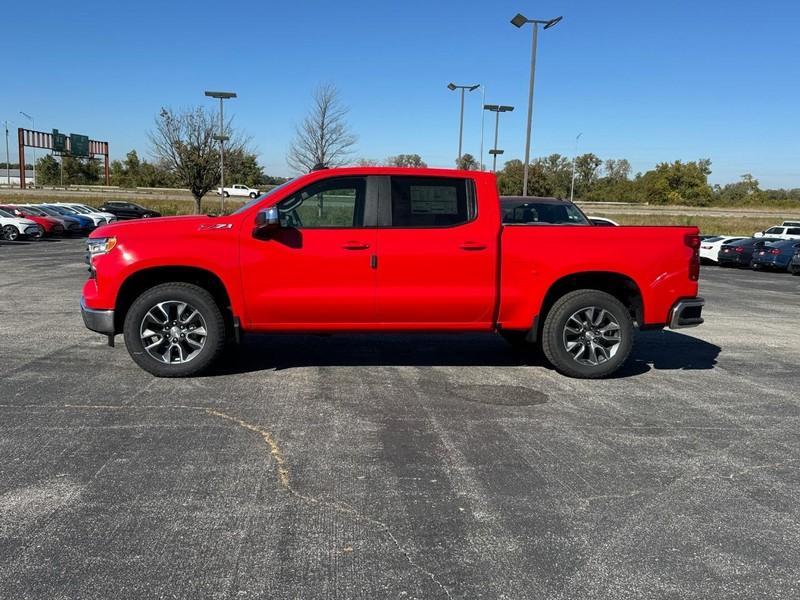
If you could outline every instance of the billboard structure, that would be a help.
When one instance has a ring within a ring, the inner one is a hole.
[[[109,157],[109,142],[90,140],[87,136],[79,134],[64,134],[55,129],[50,133],[19,128],[18,132],[20,165],[20,187],[25,189],[25,168],[24,147],[30,147],[47,149],[58,155],[67,155],[79,158],[88,158],[92,159],[98,156],[104,156],[104,177],[106,186],[110,184]]]

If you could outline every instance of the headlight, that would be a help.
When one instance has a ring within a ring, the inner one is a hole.
[[[115,246],[117,241],[115,237],[110,237],[106,238],[91,238],[87,240],[87,250],[90,259],[97,256],[110,252]]]

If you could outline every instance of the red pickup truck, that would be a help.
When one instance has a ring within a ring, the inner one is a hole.
[[[167,217],[101,226],[87,240],[90,275],[83,289],[81,308],[85,326],[110,338],[121,332],[133,361],[156,376],[189,376],[205,371],[242,332],[497,332],[514,345],[539,344],[549,361],[561,374],[592,379],[609,375],[623,364],[632,349],[635,328],[689,327],[702,323],[703,298],[697,298],[699,231],[692,227],[596,227],[571,204],[561,220],[537,221],[528,198],[503,199],[503,211],[494,174],[483,172],[372,167],[319,170],[291,181],[251,201],[231,215]],[[502,212],[517,200],[525,219],[503,224]]]

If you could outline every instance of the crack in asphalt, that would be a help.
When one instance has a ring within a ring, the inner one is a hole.
[[[395,535],[388,524],[378,519],[366,515],[345,502],[303,494],[291,484],[290,471],[284,455],[277,441],[269,430],[214,408],[189,405],[95,405],[89,404],[37,405],[16,405],[0,404],[0,409],[55,408],[62,408],[84,410],[133,410],[137,409],[150,410],[156,409],[171,410],[186,410],[201,411],[213,417],[227,421],[259,436],[269,450],[269,454],[276,466],[276,477],[280,486],[300,501],[317,506],[326,506],[340,513],[375,526],[389,539],[411,567],[423,574],[440,589],[448,600],[452,600],[451,592],[433,571],[428,570],[415,559]]]

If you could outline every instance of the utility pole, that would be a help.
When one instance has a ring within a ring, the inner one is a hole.
[[[575,147],[572,164],[572,174],[570,194],[570,201],[573,202],[574,196],[574,189],[576,173],[576,162],[578,147],[578,142],[583,133],[581,132],[576,136],[575,141]]]
[[[238,94],[231,92],[223,92],[205,91],[205,96],[219,99],[220,103],[220,110],[219,114],[220,124],[220,132],[218,136],[213,136],[220,142],[220,202],[221,214],[224,214],[224,200],[225,196],[224,177],[224,143],[228,138],[224,134],[223,100],[227,99],[236,98]]]
[[[528,104],[527,127],[524,169],[523,192],[523,196],[527,196],[528,178],[533,110],[534,88],[536,58],[538,34],[538,26],[542,23],[544,31],[554,26],[563,19],[561,16],[548,20],[529,19],[523,15],[518,13],[510,22],[517,28],[522,28],[525,24],[532,23],[532,41]]]
[[[6,120],[4,121],[5,129],[5,135],[6,157],[6,166],[7,184],[10,188],[10,174],[9,149],[9,145],[8,136],[9,138],[8,121]]]

